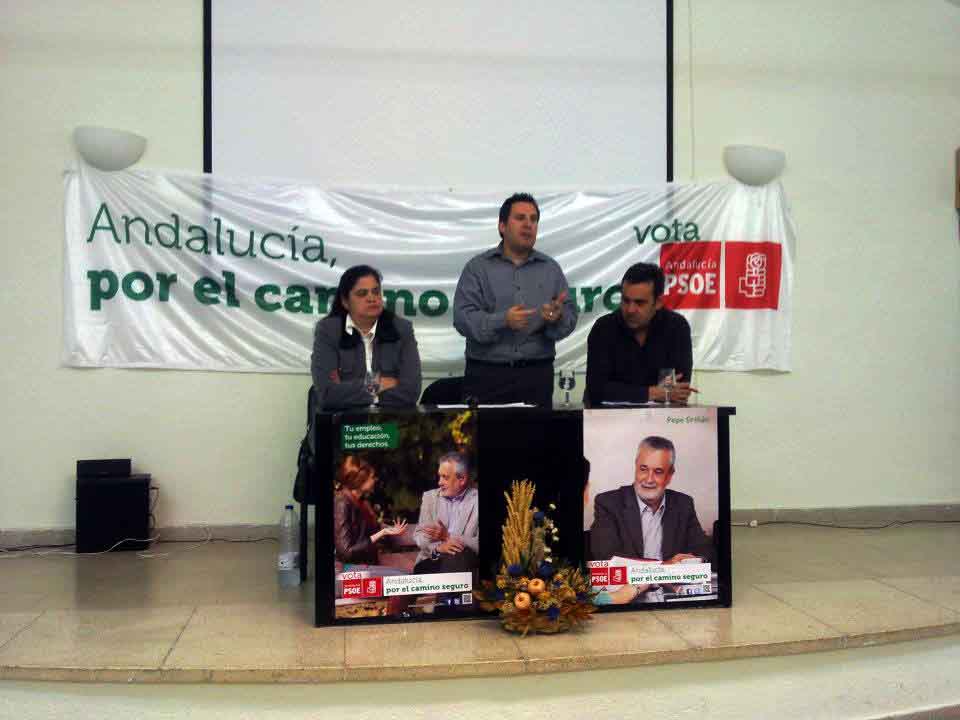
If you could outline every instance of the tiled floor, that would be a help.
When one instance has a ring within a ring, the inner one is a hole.
[[[154,548],[161,557],[144,560],[129,552],[92,556],[0,557],[0,678],[27,679],[230,682],[278,682],[437,678],[574,670],[810,652],[960,632],[960,554],[960,524],[907,526],[873,531],[776,526],[734,530],[734,608],[623,613],[600,616],[586,633],[519,639],[501,632],[492,620],[320,629],[312,627],[312,585],[280,591],[275,582],[275,543],[215,543],[193,548],[172,544]]]

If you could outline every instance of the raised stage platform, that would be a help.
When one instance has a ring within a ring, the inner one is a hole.
[[[950,635],[960,630],[960,524],[921,524],[877,530],[848,530],[787,526],[734,529],[734,608],[622,613],[598,616],[589,631],[558,636],[519,638],[501,632],[494,621],[480,620],[351,627],[314,628],[312,585],[280,591],[274,572],[275,542],[155,545],[152,559],[140,559],[133,552],[93,556],[2,557],[0,564],[0,679],[143,683],[322,683],[501,676],[709,661],[827,651]]]

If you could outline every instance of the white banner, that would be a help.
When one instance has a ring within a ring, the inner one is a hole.
[[[382,271],[388,308],[413,321],[425,372],[457,371],[463,365],[463,340],[452,327],[452,301],[459,273],[469,258],[497,244],[498,207],[509,192],[465,192],[406,190],[330,190],[295,182],[240,179],[198,174],[139,171],[104,173],[87,168],[66,173],[65,291],[63,363],[72,366],[144,367],[265,372],[308,372],[314,323],[328,311],[341,271],[354,264],[371,264]],[[692,325],[695,368],[790,370],[790,328],[795,232],[780,184],[751,189],[733,182],[632,189],[534,192],[542,208],[537,247],[561,263],[581,312],[577,330],[557,346],[557,368],[585,368],[587,336],[594,320],[619,306],[619,281],[628,265],[640,261],[660,263],[667,276],[666,305],[682,312]]]

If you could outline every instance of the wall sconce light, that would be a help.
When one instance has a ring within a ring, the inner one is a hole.
[[[135,164],[142,156],[146,147],[146,138],[128,131],[94,126],[81,126],[74,129],[73,137],[75,145],[83,160],[100,170],[109,171],[123,170]]]
[[[766,185],[776,179],[782,172],[785,166],[785,153],[779,150],[756,146],[744,145],[731,145],[724,148],[723,155],[723,162],[728,173],[737,180],[747,185],[756,186]]]

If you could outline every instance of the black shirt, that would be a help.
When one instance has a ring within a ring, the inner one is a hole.
[[[657,311],[649,327],[644,345],[639,345],[634,338],[633,331],[626,327],[619,309],[598,319],[594,324],[588,336],[586,395],[589,406],[597,407],[604,401],[648,402],[648,387],[658,385],[658,373],[661,368],[674,368],[680,382],[690,382],[693,364],[691,333],[688,321],[677,312],[663,308]]]

